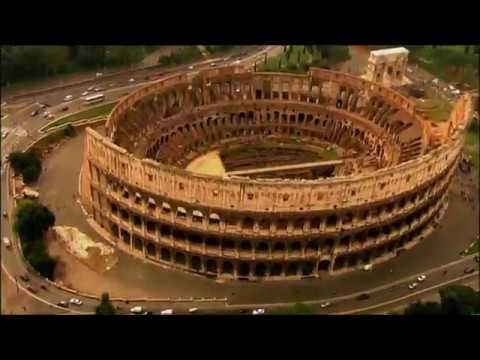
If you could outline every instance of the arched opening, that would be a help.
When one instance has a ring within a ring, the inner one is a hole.
[[[345,258],[343,257],[338,257],[340,258],[336,258],[334,264],[334,270],[338,270],[344,267],[345,263]]]
[[[207,239],[206,237],[205,243],[207,247],[207,248],[216,249],[219,247],[219,242],[216,238],[212,238],[208,237]]]
[[[232,263],[227,261],[228,262],[224,262],[222,266],[222,274],[234,275],[234,267]]]
[[[302,231],[304,226],[304,219],[300,218],[301,219],[296,219],[294,222],[294,229],[297,231]]]
[[[139,237],[134,236],[134,246],[135,250],[142,251],[143,251],[143,243],[142,239],[138,238]]]
[[[348,266],[351,267],[355,267],[357,264],[357,255],[355,254],[353,254],[348,257]]]
[[[235,242],[231,240],[224,240],[222,244],[224,250],[234,250],[235,248]]]
[[[128,245],[130,245],[130,241],[131,241],[129,232],[126,232],[128,231],[122,229],[121,232],[121,237],[124,243]]]
[[[276,229],[280,231],[285,231],[287,230],[288,222],[286,219],[279,219],[276,224]]]
[[[185,265],[186,263],[186,258],[185,254],[178,252],[176,253],[175,254],[175,263],[179,265]]]
[[[248,230],[252,230],[254,225],[254,220],[250,218],[246,218],[243,220],[242,227],[243,229]]]
[[[161,225],[160,230],[160,234],[163,236],[167,237],[171,235],[171,228],[169,226],[165,225]]]
[[[250,271],[250,267],[248,263],[241,263],[239,266],[238,271],[238,275],[244,277],[249,276]]]
[[[303,264],[302,269],[302,274],[303,276],[307,276],[312,275],[312,274],[314,270],[315,266],[313,262],[307,262]]]
[[[251,243],[249,241],[245,240],[240,242],[240,250],[247,251],[251,251],[252,249]]]
[[[307,242],[306,250],[307,254],[312,255],[317,253],[318,251],[318,247],[319,247],[318,243],[314,240]]]
[[[300,253],[301,251],[301,243],[297,241],[298,242],[292,242],[289,247],[289,249],[291,253]]]
[[[333,214],[327,217],[326,225],[329,227],[336,227],[337,223],[338,220],[337,215]]]
[[[273,252],[277,254],[284,254],[285,252],[285,243],[281,242],[276,242],[278,243],[275,243],[273,248]]]
[[[169,249],[163,248],[161,250],[161,259],[165,261],[170,261],[171,259],[171,254]]]
[[[282,273],[282,264],[278,263],[274,263],[271,265],[270,276],[280,276]]]
[[[217,273],[217,262],[215,260],[211,259],[209,259],[206,264],[206,266],[207,272],[212,273]]]
[[[287,267],[286,275],[289,276],[296,276],[298,271],[298,264],[296,263],[289,263]]]
[[[318,267],[318,271],[321,272],[328,272],[330,267],[330,261],[328,260],[323,260],[319,262]]]
[[[262,219],[260,222],[259,227],[260,225],[260,230],[266,231],[270,230],[270,224],[269,220],[265,219]]]
[[[146,247],[147,253],[148,256],[152,257],[156,257],[156,249],[155,244],[151,243],[148,243]]]
[[[255,267],[255,276],[260,277],[264,277],[266,275],[266,271],[267,269],[265,264],[263,263],[257,263]]]
[[[310,227],[311,229],[315,229],[315,230],[319,229],[321,222],[321,218],[317,217],[316,217],[311,220]]]
[[[261,242],[257,244],[256,248],[256,252],[263,253],[268,253],[269,247],[268,249],[268,244],[265,242]]]
[[[193,270],[200,271],[201,269],[201,259],[197,256],[193,256],[190,261],[190,265]]]
[[[196,210],[195,209],[192,213],[192,221],[193,223],[202,224],[203,222],[203,215],[200,211]]]

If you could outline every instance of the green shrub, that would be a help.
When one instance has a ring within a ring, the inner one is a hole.
[[[41,174],[42,166],[40,158],[35,152],[31,151],[27,152],[12,152],[9,157],[9,161],[13,168],[15,172],[22,174],[24,182],[29,183],[36,181]]]
[[[68,124],[64,129],[63,131],[65,136],[70,137],[74,137],[76,135],[76,131],[73,125],[72,124]]]

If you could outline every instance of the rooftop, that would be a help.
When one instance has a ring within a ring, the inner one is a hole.
[[[377,50],[371,52],[371,54],[375,55],[376,56],[383,56],[395,54],[402,54],[400,53],[408,54],[409,52],[410,51],[403,47],[396,47],[398,48],[393,48]]]

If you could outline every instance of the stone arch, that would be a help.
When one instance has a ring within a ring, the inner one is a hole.
[[[256,252],[264,252],[268,253],[269,249],[268,243],[264,242],[259,242],[256,246]]]
[[[175,263],[179,265],[185,265],[186,263],[186,257],[184,253],[180,252],[176,252],[175,255]]]
[[[247,230],[252,230],[254,225],[254,220],[251,218],[248,217],[244,219],[242,223],[242,229]]]
[[[240,263],[238,269],[238,275],[244,277],[245,277],[249,276],[250,272],[250,265],[247,263]]]
[[[165,261],[171,261],[171,254],[170,250],[166,248],[162,248],[160,253],[161,255],[161,259]]]
[[[240,250],[246,251],[250,251],[252,250],[252,246],[250,241],[246,240],[242,240],[239,245]]]
[[[206,268],[207,272],[214,273],[216,274],[217,272],[217,263],[216,261],[212,259],[208,259],[206,263]]]
[[[271,265],[270,276],[280,276],[282,275],[283,267],[281,263],[272,263]]]
[[[147,255],[151,257],[156,257],[156,247],[154,243],[149,242],[146,247]]]
[[[143,251],[143,243],[142,239],[136,236],[134,236],[133,239],[134,249],[139,251]]]
[[[278,254],[279,253],[284,254],[286,249],[285,243],[283,242],[277,242],[274,244],[273,251],[273,252]]]
[[[266,276],[267,271],[267,267],[266,267],[265,263],[259,263],[255,265],[255,276],[259,277],[263,277]]]
[[[201,269],[201,261],[200,257],[196,256],[193,256],[190,261],[190,266],[193,270],[200,271]]]
[[[288,263],[286,272],[286,276],[296,276],[298,272],[298,264],[294,262],[290,262],[292,263]]]
[[[328,260],[323,260],[319,262],[318,267],[318,272],[328,272],[330,268],[330,261]]]
[[[309,261],[302,264],[302,270],[301,268],[302,274],[302,275],[307,276],[312,275],[312,272],[313,274],[315,268],[315,264],[313,262]]]
[[[224,261],[222,265],[222,274],[234,275],[234,267],[232,263],[228,261]]]

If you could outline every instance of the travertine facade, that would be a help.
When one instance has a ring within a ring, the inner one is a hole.
[[[368,61],[367,72],[365,75],[365,79],[382,85],[388,87],[404,85],[404,77],[407,65],[409,51],[402,47],[394,48],[371,51]]]
[[[174,76],[145,87],[130,95],[116,106],[107,120],[107,138],[88,128],[81,179],[81,196],[84,206],[98,224],[108,231],[110,239],[122,249],[173,267],[215,277],[242,279],[287,279],[316,276],[326,272],[334,274],[353,269],[367,263],[384,261],[425,238],[445,211],[449,184],[461,154],[464,140],[463,131],[471,115],[470,96],[461,97],[448,123],[436,127],[416,113],[414,103],[392,90],[350,75],[315,68],[307,75],[244,72],[240,67],[206,70],[191,78],[184,75]],[[325,141],[358,151],[351,171],[343,176],[314,180],[299,180],[231,178],[195,174],[182,169],[190,155],[242,139],[266,137],[287,138],[298,137]]]

